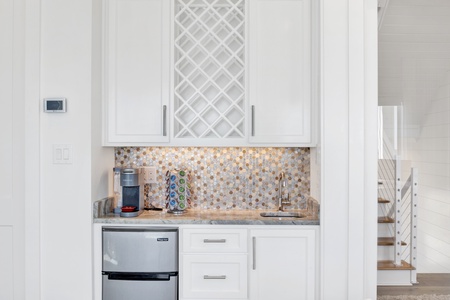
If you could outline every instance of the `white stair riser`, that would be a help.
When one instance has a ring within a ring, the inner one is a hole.
[[[377,258],[379,261],[384,260],[394,260],[394,251],[392,246],[378,246],[377,257]]]
[[[393,228],[393,224],[388,224],[382,223],[384,224],[378,224],[378,237],[392,237],[394,234]]]
[[[411,279],[411,271],[409,270],[378,270],[377,275],[377,284],[378,286],[382,285],[397,286],[412,286]]]

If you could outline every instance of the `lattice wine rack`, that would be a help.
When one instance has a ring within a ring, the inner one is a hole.
[[[244,0],[175,0],[174,53],[174,138],[240,138],[245,137],[245,107],[244,103],[245,89],[245,4]]]

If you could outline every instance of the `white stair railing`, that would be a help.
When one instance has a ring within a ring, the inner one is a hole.
[[[411,283],[415,284],[419,283],[417,281],[417,235],[418,205],[418,168],[411,168],[411,174],[409,180],[411,188],[410,195],[410,248],[410,254],[409,256],[410,260],[410,264],[415,268],[411,272]]]
[[[402,234],[402,204],[401,171],[401,158],[397,155],[395,159],[395,193],[394,216],[394,248],[394,263],[397,267],[402,265],[402,238],[401,240]]]
[[[401,266],[403,261],[408,262],[412,267],[417,268],[417,222],[418,218],[417,214],[418,208],[418,168],[411,168],[407,181],[402,181],[401,157],[397,155],[393,161],[395,172],[394,171],[395,184],[391,189],[387,188],[387,191],[391,190],[395,197],[384,199],[395,199],[389,210],[385,209],[384,215],[394,218],[394,223],[393,230],[389,230],[394,238],[393,257],[394,265]],[[379,169],[385,169],[379,172],[389,173],[390,163],[387,159],[384,163],[379,163]],[[411,270],[411,283],[417,283],[417,270]],[[407,246],[402,245],[402,241],[408,241]],[[390,195],[385,189],[384,195]]]
[[[401,266],[403,261],[408,262],[413,268],[410,279],[411,283],[417,283],[417,227],[418,195],[418,168],[411,168],[407,180],[402,180],[404,171],[402,175],[402,161],[398,147],[398,143],[401,143],[401,127],[401,108],[391,106],[383,118],[383,107],[380,107],[379,114],[379,119],[381,127],[379,131],[379,161],[378,165],[379,181],[379,197],[392,201],[391,203],[380,207],[383,215],[394,219],[394,225],[389,227],[388,231],[394,239],[393,256],[393,263],[397,266]],[[393,122],[388,122],[387,127],[389,131],[385,133],[383,124],[385,117],[389,120],[389,116],[393,116]],[[402,245],[402,241],[407,242],[407,246]],[[392,142],[389,137],[393,138]]]
[[[417,265],[417,244],[418,196],[418,168],[411,168],[409,177],[403,184],[401,181],[401,176],[397,174],[397,182],[399,183],[396,187],[397,198],[395,202],[395,251],[395,264],[400,266],[402,260],[406,261],[414,268],[411,272],[411,283],[417,283],[417,273],[416,269]],[[409,241],[408,245],[402,250],[402,241]],[[401,170],[398,166],[396,170],[400,171]],[[400,160],[396,165],[400,166]]]

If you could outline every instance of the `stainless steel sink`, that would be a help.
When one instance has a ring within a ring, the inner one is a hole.
[[[260,216],[265,217],[285,217],[302,218],[306,216],[302,214],[297,212],[290,212],[279,211],[275,212],[264,212],[260,213]]]

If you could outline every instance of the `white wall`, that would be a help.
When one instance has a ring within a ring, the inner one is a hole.
[[[379,105],[395,105],[403,103],[405,127],[405,158],[412,160],[412,166],[419,167],[418,273],[450,272],[450,146],[450,108],[449,85],[450,57],[450,1],[444,0],[391,0],[379,36],[379,83]]]
[[[41,299],[92,299],[92,260],[91,251],[92,197],[107,197],[107,183],[102,174],[106,169],[104,159],[96,160],[103,155],[98,134],[101,127],[96,120],[101,119],[98,88],[92,89],[92,83],[99,85],[99,62],[93,63],[93,42],[97,58],[100,46],[93,39],[93,3],[89,0],[42,0],[40,8],[41,22],[40,98],[53,97],[67,97],[67,113],[55,114],[41,112],[41,205],[40,209],[41,227],[40,237],[41,251]],[[73,148],[73,163],[65,165],[53,164],[53,144],[71,144]],[[110,155],[108,168],[114,163]]]
[[[410,139],[408,144],[413,166],[418,167],[420,172],[419,177],[419,210],[418,233],[418,271],[424,273],[450,273],[450,71],[437,87],[436,91],[431,97],[428,108],[424,113],[421,124],[419,136],[415,139]]]
[[[24,160],[25,156],[25,110],[24,85],[25,81],[24,68],[24,1],[0,0],[0,102],[2,106],[0,110],[0,164],[2,171],[0,177],[0,205],[3,211],[0,220],[0,299],[23,299],[25,286],[25,245],[24,218],[25,200],[24,181],[25,164]]]
[[[36,214],[40,214],[39,232],[31,237],[40,239],[40,279],[41,283],[38,289],[29,277],[29,281],[41,295],[31,295],[35,299],[92,299],[91,253],[91,201],[107,195],[107,182],[106,178],[113,161],[112,150],[101,149],[99,145],[99,78],[99,33],[98,29],[99,1],[75,0],[26,0],[36,5],[26,9],[40,30],[26,40],[33,40],[40,34],[41,47],[28,52],[29,63],[41,70],[37,79],[30,75],[30,86],[39,81],[40,94],[38,103],[29,106],[32,119],[40,118],[41,151],[40,168],[40,206]],[[376,167],[370,165],[374,159],[372,135],[376,136],[376,122],[373,105],[376,93],[373,89],[375,69],[371,64],[365,69],[363,53],[373,62],[377,59],[370,31],[367,42],[365,34],[376,26],[376,0],[321,0],[323,23],[323,46],[321,56],[326,59],[322,68],[322,97],[325,120],[322,135],[324,148],[321,157],[321,173],[324,177],[321,193],[323,202],[322,229],[322,299],[375,299],[375,284],[376,264],[374,260],[376,217],[373,212],[376,205]],[[53,143],[68,143],[73,145],[74,161],[72,165],[52,165],[52,147]],[[64,96],[68,98],[68,113],[59,115],[42,113],[42,97]],[[356,161],[349,163],[349,156],[355,154]],[[27,225],[27,232],[33,232],[32,223]]]
[[[40,134],[40,113],[42,109],[42,103],[40,99],[40,0],[25,0],[25,67],[25,146],[25,160],[26,172],[24,173],[25,185],[25,218],[24,222],[25,228],[25,280],[26,288],[24,291],[26,300],[40,299],[40,287],[41,283],[40,278],[40,202],[41,198],[40,189],[40,167],[41,163]]]
[[[90,184],[91,168],[90,141],[91,133],[90,119],[91,115],[91,55],[91,2],[86,0],[75,1],[41,0],[41,98],[52,97],[66,97],[68,101],[67,106],[67,113],[59,114],[41,113],[41,143],[42,147],[41,184],[41,299],[89,299],[91,295],[91,235],[90,231],[91,215],[91,189]],[[53,144],[73,144],[73,165],[53,165]]]

